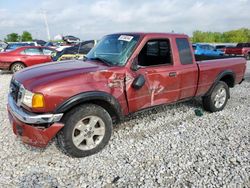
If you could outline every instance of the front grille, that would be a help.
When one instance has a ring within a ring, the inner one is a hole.
[[[18,102],[19,95],[20,85],[16,80],[12,79],[10,85],[10,94],[13,98],[16,103]]]

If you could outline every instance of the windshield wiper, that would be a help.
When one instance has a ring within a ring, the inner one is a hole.
[[[100,61],[107,65],[112,66],[113,64],[113,63],[105,59],[98,57],[94,57],[96,58],[89,58],[89,60],[95,60]]]

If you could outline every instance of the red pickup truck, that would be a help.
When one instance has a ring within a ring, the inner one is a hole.
[[[25,47],[21,47],[16,49],[12,51],[4,52],[0,53],[0,70],[9,70],[13,72],[14,73],[26,67],[39,64],[53,61],[51,54],[57,51],[51,48],[38,46],[27,46]]]
[[[243,56],[248,60],[250,60],[250,43],[239,43],[235,46],[237,47],[227,47],[225,50],[225,54],[239,56]]]
[[[242,58],[225,58],[201,61],[197,62],[192,50],[192,46],[189,41],[188,36],[180,34],[146,33],[120,33],[105,36],[88,54],[84,61],[74,60],[68,62],[44,64],[27,68],[15,74],[12,79],[8,99],[8,105],[9,118],[15,134],[20,136],[25,143],[40,147],[46,146],[51,139],[56,136],[59,146],[68,154],[75,157],[82,157],[94,154],[104,148],[110,139],[112,132],[113,123],[119,122],[126,116],[137,111],[163,104],[168,104],[202,97],[204,109],[213,112],[222,110],[230,97],[229,89],[242,82],[246,67],[246,60]]]

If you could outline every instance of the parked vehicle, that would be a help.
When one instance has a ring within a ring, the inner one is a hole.
[[[42,46],[43,46],[47,43],[45,42],[47,41],[36,39],[32,41],[37,43],[37,45]]]
[[[1,52],[6,48],[7,44],[6,42],[0,41],[0,52]]]
[[[87,54],[97,43],[97,41],[95,40],[89,40],[80,43],[74,46],[66,48],[61,51],[57,52],[53,58],[56,61],[68,60],[75,59],[83,59],[83,56]]]
[[[45,147],[52,138],[56,136],[58,144],[65,152],[74,157],[82,157],[94,154],[104,148],[108,143],[112,134],[113,124],[123,120],[124,116],[142,110],[163,104],[169,104],[199,97],[202,98],[204,109],[213,112],[224,110],[229,98],[229,89],[242,82],[246,68],[246,60],[242,58],[226,58],[214,60],[208,60],[197,62],[192,50],[192,46],[189,42],[188,36],[181,34],[137,33],[107,34],[87,55],[85,61],[73,60],[66,62],[54,63],[28,68],[15,74],[12,79],[10,86],[10,93],[8,97],[8,106],[9,118],[15,134],[21,137],[24,142],[34,146]]]
[[[224,53],[226,46],[227,45],[215,45],[215,47],[214,45],[215,49]]]
[[[227,47],[225,51],[225,54],[239,56],[243,56],[248,60],[250,60],[250,43],[239,43],[235,46],[237,47]]]
[[[46,42],[43,46],[55,49],[59,47],[58,46],[56,43],[49,41],[50,42]]]
[[[14,50],[20,47],[29,46],[37,46],[39,45],[35,42],[10,42],[12,43],[8,43],[8,44],[4,50],[2,50],[6,52]]]
[[[33,46],[32,47],[28,46],[30,47],[21,47],[15,50],[7,52],[4,52],[0,53],[0,70],[10,70],[14,73],[26,67],[43,63],[49,62],[53,61],[51,56],[54,51],[55,53],[55,50],[51,49],[52,48]]]
[[[221,51],[216,49],[214,46],[207,44],[193,44],[193,47],[195,55],[199,55],[212,56],[221,56],[225,53]]]
[[[63,36],[62,39],[66,42],[70,44],[75,43],[76,43],[80,42],[80,39],[76,37],[69,35],[67,36]]]
[[[72,45],[62,44],[60,45],[55,48],[58,52],[62,51],[67,48],[74,46]]]

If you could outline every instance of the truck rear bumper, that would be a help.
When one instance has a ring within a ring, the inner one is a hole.
[[[16,106],[11,97],[9,95],[9,98],[7,108],[8,112],[9,120],[13,128],[13,132],[18,136],[20,136],[23,142],[33,146],[40,147],[46,147],[49,142],[60,130],[64,125],[64,124],[57,122],[61,119],[62,115],[59,119],[57,115],[56,117],[58,118],[53,118],[54,116],[50,114],[44,115],[38,115],[30,113],[24,111],[20,108]]]

